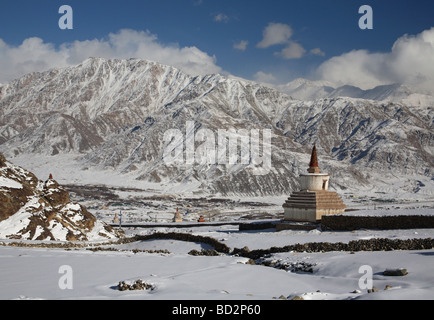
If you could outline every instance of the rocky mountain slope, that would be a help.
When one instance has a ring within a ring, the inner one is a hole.
[[[64,241],[105,240],[118,237],[116,233],[110,226],[98,220],[82,206],[71,202],[68,191],[61,186],[51,177],[44,182],[39,180],[34,174],[9,162],[0,153],[0,238],[35,240],[57,240]]]
[[[174,185],[194,185],[199,191],[223,194],[258,195],[285,194],[298,187],[297,175],[305,171],[312,145],[317,142],[322,170],[333,174],[332,187],[342,189],[364,186],[373,188],[381,177],[382,181],[404,175],[412,181],[423,178],[428,181],[433,177],[434,136],[432,107],[361,99],[337,97],[307,101],[295,100],[280,91],[245,80],[214,75],[191,77],[174,68],[145,60],[110,60],[91,58],[74,67],[30,74],[0,87],[0,151],[13,159],[40,155],[48,162],[56,163],[59,155],[70,155],[69,160],[77,165],[77,170],[105,170],[117,173],[131,179],[167,186]],[[219,146],[219,130],[236,131],[253,139],[255,133],[259,133],[259,149],[255,149],[248,139],[241,143],[237,152],[239,158],[231,163],[221,154],[209,161]],[[178,161],[168,163],[165,158],[169,154],[175,156]],[[190,163],[192,149],[197,161]],[[257,168],[267,169],[259,175]],[[265,138],[268,133],[271,137],[270,142]],[[241,159],[244,151],[248,158]],[[267,166],[269,158],[272,167]]]

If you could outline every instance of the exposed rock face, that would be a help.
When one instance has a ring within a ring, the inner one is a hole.
[[[51,177],[44,182],[37,179],[35,175],[7,161],[4,157],[0,154],[0,238],[35,240],[50,240],[71,241],[98,240],[116,238],[116,232],[109,226],[99,221],[83,206],[71,202],[68,191],[61,186]]]
[[[51,177],[49,179],[44,182],[43,192],[44,196],[45,199],[54,207],[70,202],[69,193],[68,191],[61,186]]]
[[[24,171],[23,169],[14,166],[7,162],[3,155],[0,154],[0,217],[0,221],[5,220],[15,213],[27,202],[27,198],[34,194],[34,190],[38,187],[39,181],[32,173]]]

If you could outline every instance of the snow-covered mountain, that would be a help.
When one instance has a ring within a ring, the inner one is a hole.
[[[325,98],[309,101],[296,100],[278,90],[245,80],[212,75],[194,77],[187,75],[175,68],[144,60],[110,60],[91,58],[74,67],[29,74],[0,88],[0,151],[10,158],[31,159],[44,158],[43,162],[56,164],[69,155],[69,162],[76,164],[77,172],[70,173],[71,177],[85,171],[91,175],[96,169],[122,174],[125,178],[167,186],[194,185],[199,191],[227,194],[259,195],[288,193],[298,186],[297,175],[305,170],[312,145],[317,142],[322,168],[334,175],[332,183],[335,188],[355,188],[355,183],[372,188],[380,178],[387,182],[387,176],[405,175],[413,179],[424,177],[429,181],[433,176],[433,108],[425,106],[341,97]],[[244,141],[236,159],[231,164],[220,156],[213,162],[189,163],[192,148],[209,159],[218,148],[219,131],[237,131],[253,138],[259,132],[259,151]],[[165,159],[168,154],[177,156],[178,162],[168,163]],[[249,151],[246,161],[241,159],[243,151]],[[257,167],[268,169],[258,175]],[[270,156],[272,169],[265,166]],[[268,132],[271,136],[271,143],[266,138]],[[305,82],[306,91],[310,85]]]
[[[315,81],[299,78],[276,88],[296,99],[303,100],[314,100],[322,98],[329,98],[344,97],[366,99],[384,102],[391,102],[409,104],[416,106],[434,106],[434,96],[424,93],[416,92],[407,86],[400,84],[381,85],[373,88],[365,90],[351,85],[338,86],[326,81]]]
[[[289,83],[277,86],[279,90],[291,96],[296,99],[301,100],[313,100],[327,97],[336,89],[332,83],[325,81],[313,81],[301,78],[297,78]]]

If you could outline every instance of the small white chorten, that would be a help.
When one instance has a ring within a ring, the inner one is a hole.
[[[293,192],[283,205],[284,211],[284,219],[290,221],[319,222],[323,215],[343,213],[345,211],[346,207],[339,195],[335,192],[329,191],[329,182],[330,176],[325,173],[321,173],[318,164],[316,146],[314,145],[309,166],[308,173],[300,175],[300,182],[301,190],[298,192]]]
[[[179,208],[177,208],[177,211],[174,216],[173,221],[174,222],[181,222],[183,221],[181,215],[179,211]]]

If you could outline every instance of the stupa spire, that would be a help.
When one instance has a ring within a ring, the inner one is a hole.
[[[315,143],[312,150],[311,159],[309,164],[309,168],[307,171],[310,173],[320,173],[320,169],[318,163],[317,154],[316,145]]]

